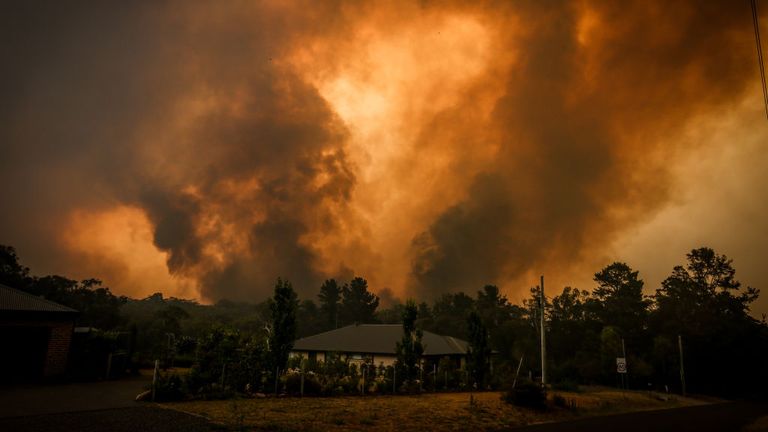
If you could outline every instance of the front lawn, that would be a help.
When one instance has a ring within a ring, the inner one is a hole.
[[[543,411],[535,411],[513,406],[501,400],[501,392],[461,393],[430,393],[412,396],[314,397],[255,398],[214,401],[201,401],[166,403],[165,407],[196,414],[237,429],[280,431],[355,431],[363,429],[370,431],[396,431],[400,432],[434,430],[482,431],[541,422],[569,420],[580,416],[601,415],[632,411],[668,408],[704,404],[709,402],[691,398],[673,397],[665,401],[656,394],[629,391],[624,393],[613,389],[592,388],[580,393],[553,391],[549,394],[550,409]],[[552,404],[556,395],[560,396],[559,407]]]

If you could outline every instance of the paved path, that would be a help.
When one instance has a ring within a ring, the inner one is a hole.
[[[66,431],[153,432],[173,431],[192,432],[208,432],[219,429],[204,418],[180,412],[162,408],[150,403],[135,402],[136,395],[144,391],[150,380],[147,376],[140,376],[113,381],[5,387],[0,387],[0,432],[51,432]]]
[[[176,411],[160,408],[151,404],[139,404],[133,407],[68,413],[50,414],[19,417],[0,418],[0,431],[7,432],[59,432],[63,431],[94,432],[201,432],[219,431],[223,429],[210,423],[205,419]]]
[[[515,432],[602,432],[643,432],[647,431],[662,432],[737,432],[760,417],[768,415],[768,402],[731,402],[717,404],[653,411],[649,411],[582,419],[568,422],[543,424],[511,429]]]
[[[149,383],[149,377],[139,376],[118,380],[97,382],[0,387],[0,418],[9,417],[84,411],[128,407],[136,406],[135,397],[144,390]]]

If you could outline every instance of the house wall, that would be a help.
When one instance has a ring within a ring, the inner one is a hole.
[[[382,365],[386,367],[389,366],[394,366],[394,365],[398,357],[391,355],[385,355],[377,354],[373,356],[373,364],[377,366],[377,367]]]
[[[69,352],[73,329],[73,322],[66,322],[64,323],[57,323],[51,326],[50,336],[48,343],[48,348],[44,370],[44,376],[48,377],[53,376],[60,375],[66,372],[67,364],[67,360]]]
[[[325,353],[321,352],[296,351],[290,351],[289,358],[301,357],[305,359],[309,359],[314,355],[316,360],[321,362],[325,361]]]
[[[397,359],[396,355],[378,354],[364,354],[360,355],[360,353],[340,353],[343,359],[355,364],[361,364],[365,362],[365,357],[372,360],[372,364],[378,367],[382,365],[386,367],[389,366],[394,366]],[[307,351],[291,351],[289,355],[292,359],[300,356],[304,358],[310,358],[311,353]],[[317,361],[325,361],[326,357],[324,352],[314,352]]]
[[[73,329],[73,321],[42,321],[19,319],[13,319],[11,320],[0,320],[0,327],[4,328],[6,332],[18,334],[23,329],[39,329],[42,331],[48,330],[40,336],[35,336],[37,340],[34,344],[44,344],[41,348],[45,349],[44,358],[41,363],[42,370],[38,369],[37,377],[52,377],[64,374],[67,369],[67,363],[72,335]],[[24,359],[28,358],[21,356]]]

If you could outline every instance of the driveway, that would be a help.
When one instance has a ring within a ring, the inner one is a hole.
[[[18,417],[0,418],[0,431],[7,432],[58,432],[62,431],[95,432],[103,431],[108,432],[207,432],[224,430],[222,426],[213,425],[203,418],[168,409],[160,408],[150,403],[143,403],[133,407],[41,415]]]
[[[176,411],[161,408],[153,404],[135,402],[136,395],[144,391],[151,379],[145,376],[138,376],[114,381],[5,387],[0,388],[0,431],[39,432],[72,431],[149,432],[172,431],[195,432],[207,432],[218,428],[203,418]]]
[[[145,376],[138,376],[112,381],[81,383],[15,386],[11,387],[0,387],[0,418],[83,411],[130,407],[139,405],[135,400],[136,395],[144,391],[151,379]]]

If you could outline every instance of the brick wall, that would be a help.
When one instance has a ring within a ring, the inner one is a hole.
[[[16,319],[12,320],[0,320],[0,326],[39,327],[44,327],[49,329],[49,334],[47,351],[42,373],[43,377],[51,377],[63,374],[66,372],[68,358],[74,325],[73,321],[33,320],[25,320]]]
[[[60,375],[66,372],[67,361],[73,329],[73,325],[70,321],[65,323],[58,323],[50,328],[50,336],[48,344],[48,350],[44,370],[44,377]]]

